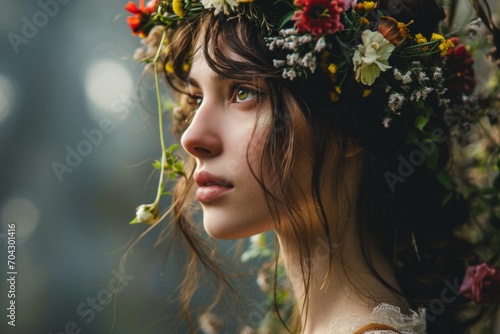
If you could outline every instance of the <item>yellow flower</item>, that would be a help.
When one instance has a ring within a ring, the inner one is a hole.
[[[340,86],[335,86],[334,89],[334,91],[330,92],[330,100],[333,102],[335,102],[339,100],[341,92],[341,90]]]
[[[328,67],[328,71],[332,74],[336,74],[337,70],[337,66],[335,64],[331,63]]]
[[[190,69],[191,65],[188,63],[184,63],[182,69],[183,67],[183,71],[185,72],[188,72]]]
[[[431,39],[430,39],[431,41],[444,40],[444,37],[441,35],[437,33],[432,33]]]
[[[363,97],[365,97],[369,96],[372,92],[372,90],[370,89],[365,89],[363,92]]]
[[[362,17],[358,20],[361,26],[362,25],[367,25],[369,24],[369,20],[367,18],[363,17]]]
[[[165,69],[167,73],[172,74],[174,73],[174,69],[171,63],[169,62],[168,61],[165,65]]]
[[[173,0],[172,4],[172,8],[175,14],[177,15],[181,18],[183,18],[185,15],[183,4],[183,0]]]
[[[364,8],[366,11],[370,11],[375,8],[375,2],[371,1],[366,1],[362,3]]]
[[[414,39],[417,44],[422,44],[427,43],[427,39],[420,33],[418,33],[416,34]]]
[[[439,48],[441,52],[441,56],[444,56],[449,52],[447,51],[455,46],[453,42],[447,38],[440,43]]]

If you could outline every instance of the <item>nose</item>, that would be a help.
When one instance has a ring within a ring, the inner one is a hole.
[[[218,118],[215,106],[210,106],[210,104],[203,101],[195,113],[190,124],[181,137],[181,144],[186,151],[195,158],[210,158],[219,155],[222,151],[222,142],[220,137],[222,124]]]

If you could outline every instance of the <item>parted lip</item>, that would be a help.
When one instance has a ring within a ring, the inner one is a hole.
[[[194,176],[195,180],[195,181],[199,187],[218,186],[226,187],[228,188],[232,188],[233,186],[230,182],[226,181],[222,178],[214,175],[211,173],[207,171],[201,170],[202,171],[197,171]]]

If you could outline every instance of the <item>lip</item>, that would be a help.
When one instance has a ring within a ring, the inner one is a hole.
[[[196,193],[196,198],[199,202],[204,203],[208,203],[214,201],[219,198],[223,196],[233,189],[233,185],[229,182],[220,177],[214,175],[207,171],[198,171],[194,177],[196,182],[199,187]]]

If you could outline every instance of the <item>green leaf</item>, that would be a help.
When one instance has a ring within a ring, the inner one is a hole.
[[[155,160],[152,165],[154,165],[152,166],[156,169],[161,170],[161,162],[159,160]]]
[[[452,198],[453,197],[453,193],[449,192],[451,193],[449,193],[444,197],[442,202],[441,205],[443,206],[447,204]]]
[[[449,174],[446,172],[442,170],[438,170],[440,171],[437,171],[436,176],[439,181],[446,189],[450,191],[453,190],[454,187],[453,182]]]
[[[141,220],[140,222],[136,216],[131,222],[130,220],[129,224],[133,225],[131,224],[137,224],[141,223]]]
[[[279,31],[281,29],[290,21],[294,14],[294,11],[292,11],[287,14],[283,16],[279,23],[278,28]]]
[[[429,120],[429,116],[428,116],[424,114],[420,116],[418,116],[415,120],[415,127],[420,130],[423,131],[423,129],[427,124]]]
[[[414,143],[417,139],[418,135],[418,132],[414,130],[411,130],[413,131],[409,131],[406,135],[405,142],[405,144],[410,144]]]
[[[437,149],[435,149],[431,154],[426,156],[426,160],[425,162],[427,167],[432,170],[436,170],[438,165],[439,159],[439,150]]]
[[[172,145],[168,148],[167,149],[168,152],[173,152],[178,149],[179,145],[180,144],[174,144]]]

